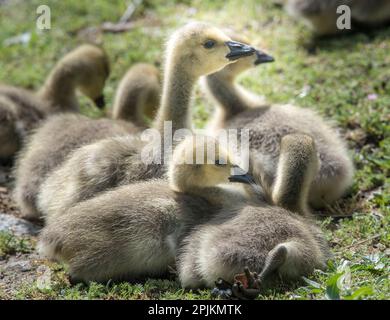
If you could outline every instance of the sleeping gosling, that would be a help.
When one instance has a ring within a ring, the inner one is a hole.
[[[205,287],[212,288],[217,280],[221,278],[228,282],[233,283],[235,276],[243,271],[247,267],[258,274],[256,293],[271,286],[278,276],[285,281],[295,281],[317,269],[324,269],[329,256],[329,250],[325,239],[320,229],[314,225],[306,206],[308,191],[310,184],[316,173],[318,160],[313,139],[305,135],[296,134],[283,137],[281,145],[281,167],[289,168],[279,176],[278,186],[273,197],[279,206],[270,206],[266,202],[233,207],[225,206],[206,223],[200,224],[194,228],[183,240],[179,245],[177,257],[177,267],[181,283],[184,288],[196,289]],[[305,154],[306,161],[296,162],[297,153]],[[232,176],[229,180],[237,182],[237,177]],[[238,290],[245,294],[245,289],[241,286]],[[294,212],[287,209],[292,208]]]
[[[68,209],[60,211],[56,210],[49,211],[45,217],[46,225],[40,236],[39,250],[42,255],[62,262],[68,265],[72,281],[94,281],[105,282],[109,280],[129,280],[153,276],[163,276],[175,263],[176,245],[195,225],[210,219],[210,214],[217,211],[214,204],[224,202],[220,197],[222,192],[215,186],[221,183],[229,183],[228,179],[234,166],[229,154],[221,148],[217,149],[210,144],[198,145],[189,137],[175,149],[168,179],[156,179],[117,187],[80,202]],[[203,164],[184,164],[189,155],[194,159],[198,149],[203,147],[204,155]],[[240,195],[233,193],[227,197],[225,204],[242,201]],[[216,150],[215,159],[220,160],[207,165],[208,154]],[[226,165],[219,165],[222,161]]]

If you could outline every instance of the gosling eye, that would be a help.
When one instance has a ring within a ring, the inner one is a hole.
[[[204,48],[209,49],[213,48],[215,46],[216,42],[217,41],[212,40],[208,40],[203,44]]]
[[[220,160],[215,160],[215,165],[218,166],[226,166],[227,165],[226,161]]]

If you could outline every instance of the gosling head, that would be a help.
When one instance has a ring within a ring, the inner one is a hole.
[[[255,52],[253,55],[244,57],[238,60],[236,63],[228,65],[220,71],[218,72],[218,76],[221,76],[230,79],[234,80],[234,78],[243,72],[258,65],[265,63],[273,62],[274,58],[268,54],[261,50],[255,48]],[[224,31],[230,38],[241,43],[248,45],[251,43],[248,38],[229,29]]]
[[[140,64],[136,65],[138,74],[142,74],[144,79],[144,86],[142,91],[143,95],[143,101],[142,112],[148,119],[152,120],[156,115],[160,100],[161,87],[160,82],[160,74],[159,69],[152,65],[144,64]]]
[[[222,147],[215,138],[205,136],[198,135],[188,137],[176,147],[173,156],[168,173],[171,189],[182,192],[191,191],[191,189],[210,187],[231,182],[237,182],[251,184],[254,182],[253,177],[238,166],[232,154]]]
[[[159,104],[161,87],[160,82],[160,72],[155,66],[144,63],[137,63],[131,67],[121,81],[116,93],[113,111],[113,119],[122,119],[130,121],[134,121],[141,125],[145,125],[145,116],[150,120],[155,117]]]
[[[193,76],[194,78],[213,73],[221,69],[227,65],[235,62],[244,57],[250,56],[255,53],[255,49],[245,44],[233,40],[219,29],[209,24],[200,22],[192,22],[178,30],[171,36],[167,46],[167,60],[168,64],[173,61],[178,64],[182,70],[184,69],[189,76]]]
[[[61,69],[67,72],[75,74],[75,85],[80,92],[92,99],[98,108],[103,108],[105,104],[103,93],[105,82],[109,75],[110,70],[108,57],[104,50],[96,46],[89,44],[84,44],[67,54],[60,63]]]

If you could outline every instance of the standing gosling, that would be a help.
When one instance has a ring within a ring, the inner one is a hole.
[[[79,105],[76,96],[76,89],[78,89],[87,96],[94,100],[99,107],[104,107],[104,101],[102,93],[105,81],[109,74],[109,66],[108,57],[102,49],[92,45],[82,45],[66,55],[58,62],[49,75],[41,89],[36,93],[20,88],[4,85],[0,85],[0,96],[5,97],[10,103],[4,103],[4,99],[0,107],[0,126],[14,127],[15,128],[6,135],[1,135],[0,146],[0,159],[9,159],[14,155],[30,130],[37,125],[39,121],[50,114],[68,111],[79,111]],[[17,140],[12,153],[7,146],[11,140]],[[14,118],[10,119],[2,115],[8,113],[13,108]],[[14,124],[9,124],[4,121],[12,121]]]
[[[275,180],[278,160],[280,152],[280,141],[283,136],[293,133],[305,133],[310,135],[315,139],[320,161],[320,168],[310,188],[309,201],[313,207],[320,208],[329,204],[340,198],[352,183],[353,173],[353,165],[344,142],[335,130],[314,111],[291,105],[269,105],[260,100],[256,105],[253,95],[250,95],[235,83],[236,77],[243,71],[260,63],[272,61],[272,57],[258,51],[257,55],[243,59],[206,78],[206,87],[209,94],[216,102],[218,111],[210,129],[214,132],[223,127],[242,129],[250,129],[250,147],[255,157],[262,166],[260,171],[263,186],[270,196]]]
[[[337,20],[344,11],[338,13],[337,8],[342,5],[346,5],[351,9],[352,29],[354,24],[361,25],[365,27],[375,27],[383,25],[390,21],[390,1],[386,0],[378,0],[374,1],[370,0],[329,0],[325,1],[321,0],[285,0],[285,6],[288,13],[298,19],[302,19],[306,25],[308,25],[317,35],[327,35],[340,33],[348,30],[337,28]]]
[[[79,149],[60,167],[51,174],[41,188],[34,189],[34,197],[40,191],[40,211],[45,212],[54,208],[60,211],[83,199],[87,198],[99,192],[136,181],[162,177],[166,171],[166,165],[145,160],[144,149],[161,144],[161,140],[146,143],[138,137],[122,137],[105,139]],[[214,72],[244,56],[253,54],[253,48],[233,41],[218,29],[204,23],[191,23],[176,31],[171,37],[168,43],[167,49],[162,100],[155,124],[162,138],[164,131],[164,122],[171,119],[173,130],[184,128],[190,129],[189,110],[192,90],[198,78],[202,75]],[[38,173],[31,169],[30,176],[35,177]],[[21,189],[21,197],[26,193]],[[66,188],[58,187],[66,184]]]
[[[155,66],[148,64],[140,63],[131,67],[122,79],[116,92],[113,109],[112,110],[112,118],[118,120],[120,119],[132,122],[141,127],[146,127],[146,119],[149,120],[154,119],[159,104],[161,87],[160,82],[159,70]]]
[[[164,180],[152,180],[121,186],[79,203],[65,211],[50,211],[46,217],[46,225],[41,234],[39,244],[40,253],[47,257],[61,261],[69,265],[70,277],[75,281],[107,281],[111,279],[131,279],[149,276],[160,276],[165,274],[170,266],[174,266],[175,262],[176,244],[194,225],[208,220],[216,201],[220,203],[223,199],[218,198],[219,191],[214,186],[220,183],[227,183],[233,164],[229,154],[223,149],[217,149],[215,159],[221,159],[226,165],[219,165],[220,161],[213,164],[183,165],[189,153],[193,159],[199,146],[192,143],[192,138],[188,138],[175,150],[168,181]],[[205,164],[209,154],[215,150],[209,143],[203,146]],[[238,202],[239,198],[233,194],[227,200]]]
[[[259,284],[261,289],[268,287],[277,274],[284,280],[297,280],[303,275],[307,275],[317,268],[325,268],[329,254],[329,250],[321,230],[310,221],[310,214],[306,209],[307,195],[311,180],[315,177],[318,160],[313,140],[309,136],[301,135],[289,135],[282,138],[281,153],[281,167],[287,168],[279,178],[277,191],[274,195],[277,204],[287,208],[292,208],[295,212],[276,206],[271,206],[265,203],[260,203],[233,208],[225,207],[208,222],[197,226],[182,242],[178,254],[178,260],[177,264],[180,281],[184,288],[190,288],[213,287],[216,280],[220,278],[233,283],[235,275],[241,272],[246,267],[259,274]],[[306,161],[295,162],[297,157],[296,153],[304,153]],[[230,181],[235,181],[236,177],[231,177]]]

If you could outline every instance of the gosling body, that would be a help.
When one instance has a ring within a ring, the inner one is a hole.
[[[48,119],[29,137],[27,142],[18,155],[15,165],[14,173],[16,181],[14,192],[14,197],[16,202],[20,208],[22,216],[27,219],[40,219],[41,217],[37,209],[37,202],[38,190],[48,174],[56,168],[70,155],[72,151],[82,146],[110,136],[119,136],[128,134],[133,128],[130,124],[127,129],[127,123],[123,122],[114,122],[108,119],[102,119],[96,120],[74,114],[61,114],[52,116]]]
[[[40,237],[39,250],[43,256],[60,261],[67,264],[73,281],[87,281],[130,280],[149,276],[162,276],[168,272],[168,266],[174,267],[175,261],[175,244],[180,224],[180,216],[207,212],[208,207],[204,200],[179,195],[171,191],[166,181],[159,181],[151,180],[117,188],[80,203],[68,210],[65,214],[53,217],[48,217],[47,224]]]

